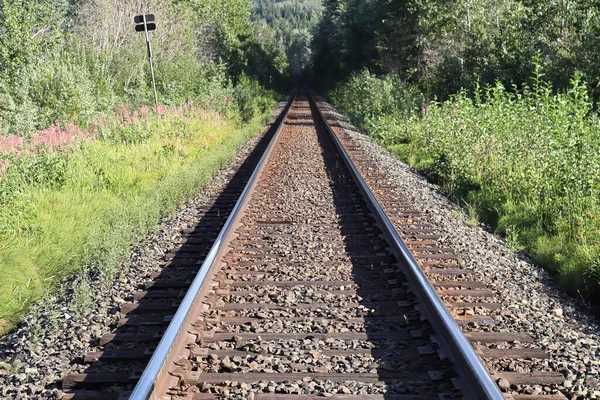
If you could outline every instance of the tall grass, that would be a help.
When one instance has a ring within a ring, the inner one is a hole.
[[[0,332],[11,329],[31,302],[37,299],[60,279],[70,276],[84,284],[92,277],[99,284],[108,284],[112,279],[120,259],[126,251],[158,223],[160,217],[172,212],[208,182],[213,172],[231,158],[239,144],[264,127],[266,110],[257,108],[243,128],[234,120],[190,103],[177,107],[162,107],[156,115],[147,108],[131,111],[128,106],[119,108],[115,116],[104,116],[86,130],[71,124],[63,127],[59,125],[26,138],[15,136],[0,139],[0,277]],[[86,295],[84,291],[78,294],[85,300]]]
[[[334,103],[381,143],[440,183],[460,201],[479,211],[481,218],[495,226],[498,232],[507,235],[517,248],[525,250],[540,264],[557,274],[559,281],[569,293],[600,305],[600,165],[600,124],[585,84],[578,75],[573,76],[568,92],[556,94],[551,86],[544,81],[538,68],[530,84],[525,84],[522,91],[508,90],[500,84],[478,89],[473,93],[461,92],[444,103],[432,102],[419,109],[402,82],[396,83],[398,89],[371,93],[378,101],[353,104],[350,99],[362,92],[356,88],[369,87],[374,78],[382,85],[391,78],[375,78],[365,73],[355,75],[331,94]],[[372,119],[393,121],[387,134],[368,124]],[[406,114],[407,104],[414,110]],[[381,108],[380,103],[391,104],[386,108]]]

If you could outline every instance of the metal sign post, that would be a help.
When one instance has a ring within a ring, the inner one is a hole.
[[[148,58],[150,66],[152,81],[155,103],[155,111],[158,112],[158,102],[154,72],[152,58],[152,50],[149,35],[149,31],[152,31],[156,29],[155,16],[152,14],[146,14],[140,15],[134,17],[135,28],[136,32],[145,32],[146,41],[148,54]]]

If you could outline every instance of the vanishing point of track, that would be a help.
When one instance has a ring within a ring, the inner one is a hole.
[[[421,221],[419,211],[402,199],[391,196],[385,176],[328,114],[325,104],[304,93],[293,98],[247,160],[238,169],[227,188],[202,210],[198,227],[187,230],[180,246],[167,255],[167,267],[120,309],[123,315],[115,331],[100,338],[98,351],[88,353],[80,360],[90,365],[86,373],[67,375],[62,382],[68,398],[194,399],[236,398],[305,400],[324,396],[336,399],[503,399],[495,382],[507,383],[513,390],[508,399],[561,399],[560,394],[530,396],[519,393],[519,387],[528,384],[554,385],[563,375],[545,371],[524,373],[487,370],[479,357],[496,360],[544,357],[542,350],[518,344],[530,341],[528,335],[487,330],[485,310],[501,307],[484,285],[472,279],[472,271],[457,268],[457,258],[452,250],[438,246],[434,227]]]

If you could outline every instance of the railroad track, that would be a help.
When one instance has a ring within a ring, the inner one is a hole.
[[[486,311],[503,307],[499,299],[473,278],[473,272],[459,267],[459,259],[452,249],[440,247],[434,225],[423,222],[421,213],[396,194],[382,171],[342,129],[326,103],[302,93],[291,101],[251,155],[238,170],[226,190],[207,205],[196,228],[186,230],[182,244],[167,255],[167,267],[121,307],[122,318],[114,332],[99,338],[99,349],[75,361],[90,364],[85,373],[66,375],[62,381],[66,399],[167,398],[196,400],[217,398],[304,399],[325,396],[337,399],[406,399],[503,398],[495,382],[499,382],[507,398],[536,400],[565,399],[558,393],[550,395],[526,394],[530,385],[543,385],[549,391],[565,377],[553,371],[510,371],[507,360],[527,365],[528,360],[545,357],[544,352],[530,345],[531,337],[517,332],[496,332]],[[484,358],[492,376],[478,358]]]

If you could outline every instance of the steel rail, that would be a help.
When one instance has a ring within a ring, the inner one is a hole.
[[[228,218],[210,250],[162,338],[129,398],[131,400],[146,400],[152,398],[158,399],[159,397],[151,397],[154,391],[156,381],[167,360],[176,341],[186,321],[191,308],[195,301],[198,293],[201,289],[215,262],[218,261],[217,256],[226,243],[226,239],[229,235],[242,212],[246,201],[273,147],[286,120],[295,98],[295,94],[293,94],[282,114],[284,114],[274,134]]]
[[[326,119],[311,93],[310,99],[319,114],[324,126],[331,137],[342,158],[358,185],[381,228],[383,233],[388,237],[391,248],[404,263],[404,271],[412,289],[423,303],[424,312],[438,333],[436,340],[449,352],[445,355],[453,362],[454,367],[460,375],[461,390],[467,398],[477,400],[503,400],[504,397],[459,327],[432,285],[419,266],[416,260],[402,239],[351,159],[348,153]]]

